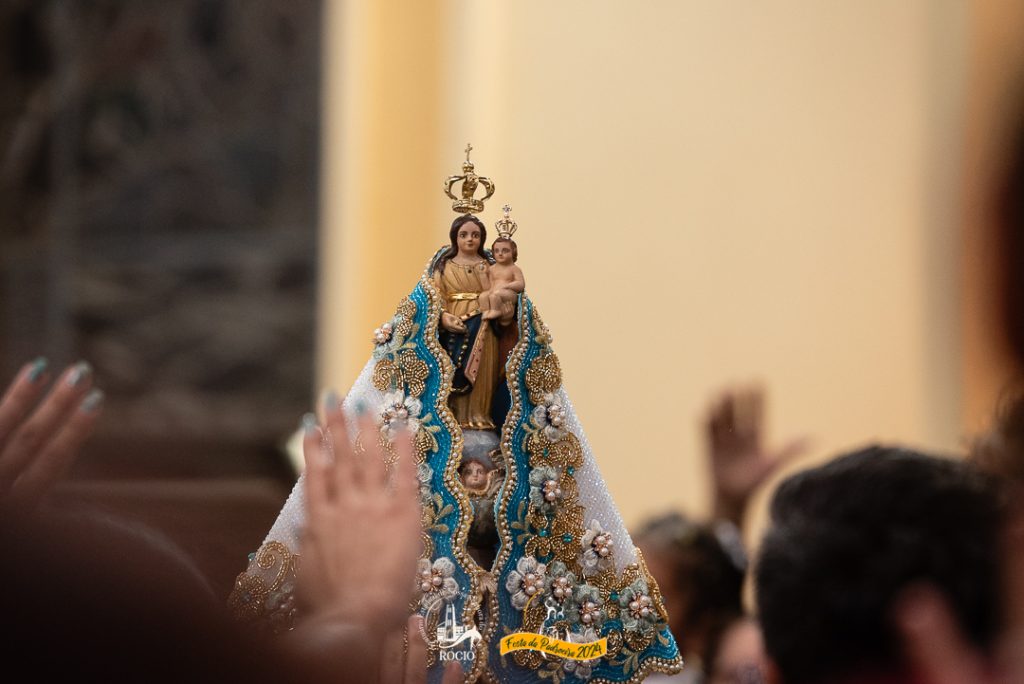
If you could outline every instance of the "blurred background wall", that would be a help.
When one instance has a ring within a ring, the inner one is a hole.
[[[567,384],[615,499],[630,522],[669,505],[703,513],[708,503],[700,421],[708,399],[729,383],[760,382],[770,391],[770,441],[799,433],[813,436],[812,460],[872,440],[897,441],[954,452],[992,409],[1006,368],[986,347],[984,328],[967,331],[978,313],[965,300],[964,282],[986,267],[966,268],[971,223],[965,204],[965,141],[975,144],[989,131],[995,103],[967,123],[977,78],[1010,55],[1014,24],[992,4],[921,0],[901,2],[461,2],[437,0],[418,4],[327,2],[325,77],[322,285],[318,362],[320,384],[348,387],[369,356],[368,334],[411,288],[454,217],[439,187],[444,176],[457,171],[466,142],[473,142],[477,171],[494,179],[498,190],[482,218],[492,226],[504,201],[512,204],[526,286],[554,332]],[[988,386],[980,389],[971,369],[983,359],[989,364]],[[996,27],[1003,31],[1003,48],[979,47]]]
[[[0,180],[3,201],[0,360],[5,377],[34,355],[47,355],[55,364],[86,357],[96,368],[116,419],[102,424],[99,437],[110,451],[127,441],[150,450],[193,443],[198,448],[272,443],[295,424],[295,412],[305,408],[312,371],[319,131],[319,3],[235,0],[31,2],[15,1],[3,7],[5,105],[0,120],[4,144]]]
[[[68,494],[139,515],[169,533],[195,555],[224,594],[274,518],[294,478],[278,447],[308,406],[314,366],[321,7],[319,0],[13,0],[0,4],[0,364],[4,385],[24,362],[45,355],[55,368],[85,358],[95,367],[96,384],[106,392],[106,413],[73,475]]]

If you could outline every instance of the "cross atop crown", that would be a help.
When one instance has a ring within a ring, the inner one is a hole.
[[[499,237],[502,238],[510,239],[517,229],[517,225],[515,221],[511,220],[510,215],[511,207],[507,203],[502,207],[504,218],[496,222],[495,226]]]
[[[494,185],[490,179],[476,174],[474,170],[474,165],[470,160],[470,154],[473,149],[472,144],[467,144],[465,151],[466,160],[462,165],[462,174],[450,176],[446,179],[443,187],[446,195],[454,201],[452,207],[454,211],[461,213],[478,213],[484,209],[484,202],[494,194]],[[453,186],[461,181],[461,198],[452,193]],[[485,193],[483,197],[477,198],[475,196],[478,185],[483,186]]]

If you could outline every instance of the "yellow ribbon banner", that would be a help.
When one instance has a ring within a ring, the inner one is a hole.
[[[602,638],[597,641],[586,643],[574,643],[552,638],[529,632],[517,632],[502,638],[500,644],[500,654],[504,655],[510,652],[521,650],[533,650],[559,657],[583,661],[595,659],[604,656],[607,652],[607,638]]]

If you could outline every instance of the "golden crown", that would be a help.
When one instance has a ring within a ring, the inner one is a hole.
[[[494,194],[494,185],[490,179],[482,176],[478,176],[474,171],[474,166],[470,159],[470,154],[473,148],[471,144],[467,144],[465,151],[466,159],[462,166],[462,175],[449,176],[445,181],[444,186],[445,195],[454,200],[452,207],[454,211],[461,213],[480,213],[484,208],[484,202]],[[452,193],[452,187],[461,180],[461,198]],[[485,189],[486,193],[481,199],[475,197],[478,185]]]
[[[507,203],[502,207],[504,218],[496,222],[495,227],[499,238],[510,239],[517,229],[517,225],[515,221],[511,220],[510,215],[511,207]]]

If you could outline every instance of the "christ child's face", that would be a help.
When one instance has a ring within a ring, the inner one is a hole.
[[[473,489],[478,489],[486,485],[488,471],[484,465],[475,461],[470,461],[462,470],[461,478],[464,486]]]
[[[505,241],[501,241],[494,244],[492,252],[496,262],[502,265],[511,265],[513,262],[513,251],[511,243]]]
[[[459,252],[463,255],[472,255],[476,254],[479,248],[481,239],[481,233],[479,228],[474,222],[467,222],[460,227],[457,234],[457,241]]]

